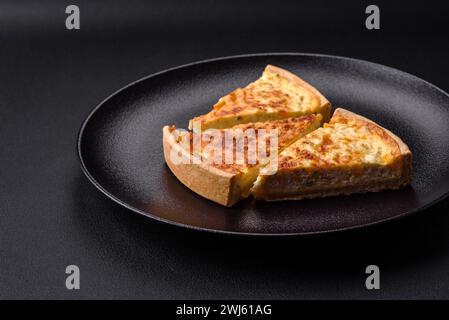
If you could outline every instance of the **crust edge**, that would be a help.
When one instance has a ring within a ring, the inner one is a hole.
[[[208,199],[225,206],[231,206],[239,200],[239,196],[232,192],[235,188],[235,179],[236,175],[218,169],[204,163],[198,164],[193,163],[185,164],[175,164],[172,160],[170,156],[172,149],[185,155],[190,156],[187,150],[183,149],[176,142],[171,134],[170,126],[163,126],[163,148],[165,161],[171,171],[176,177],[181,182],[187,187],[196,193]]]
[[[302,194],[292,195],[263,195],[255,193],[252,193],[255,199],[269,201],[294,200],[321,198],[330,196],[343,195],[353,193],[359,193],[376,192],[391,189],[398,189],[406,186],[411,183],[412,173],[412,154],[408,146],[400,138],[390,131],[371,120],[343,108],[337,108],[334,112],[333,116],[340,115],[345,117],[357,119],[359,121],[373,125],[382,130],[390,140],[390,143],[394,143],[397,146],[400,153],[396,161],[401,165],[401,174],[398,180],[392,181],[382,182],[375,184],[369,184],[332,190],[327,190],[312,192],[307,192]]]

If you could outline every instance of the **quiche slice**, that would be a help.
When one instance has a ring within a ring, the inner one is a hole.
[[[282,119],[310,114],[322,114],[325,122],[329,121],[331,105],[329,101],[316,89],[306,82],[290,72],[274,66],[268,65],[259,79],[243,88],[239,88],[227,95],[223,97],[213,106],[213,110],[206,114],[191,119],[189,123],[189,129],[193,130],[194,124],[200,126],[202,130],[213,128],[229,128],[239,124],[269,121]]]
[[[266,144],[266,158],[260,159],[258,150],[255,156],[250,156],[250,138],[243,140],[243,148],[237,148],[235,141],[230,145],[221,142],[216,152],[208,152],[205,147],[216,137],[207,130],[201,134],[201,151],[199,155],[194,152],[195,145],[192,132],[182,131],[172,126],[164,126],[163,131],[163,144],[165,161],[175,176],[186,186],[201,196],[226,206],[233,206],[239,199],[247,197],[250,189],[259,174],[260,168],[268,164],[270,159],[278,155],[271,153],[269,141]],[[268,122],[260,122],[237,125],[229,129],[213,130],[213,132],[223,136],[237,132],[244,132],[248,129],[254,129],[257,139],[261,128],[267,132],[271,129],[277,130],[277,151],[281,151],[296,140],[319,127],[322,121],[322,116],[318,114],[296,117]],[[228,151],[232,152],[234,161],[230,164],[225,163],[223,154]],[[222,161],[215,161],[220,153]],[[267,141],[271,139],[270,135],[266,135]],[[244,161],[238,162],[239,156]]]
[[[389,189],[396,189],[406,186],[411,182],[412,164],[412,155],[406,144],[397,136],[373,122],[363,117],[346,110],[338,108],[329,123],[298,140],[279,154],[278,169],[275,175],[264,175],[262,171],[251,191],[256,199],[275,200],[312,198],[343,194],[373,192]]]

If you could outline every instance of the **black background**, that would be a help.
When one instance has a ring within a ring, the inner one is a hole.
[[[174,66],[208,58],[238,54],[265,52],[306,52],[342,55],[380,63],[412,73],[448,91],[449,87],[448,41],[449,11],[442,1],[374,1],[381,9],[381,30],[368,31],[365,26],[366,1],[148,1],[1,1],[0,7],[0,298],[247,298],[289,299],[296,298],[449,298],[449,232],[448,200],[412,217],[376,227],[330,235],[295,238],[252,238],[211,235],[185,230],[155,222],[121,208],[106,198],[89,183],[80,170],[75,147],[78,129],[90,110],[107,95],[124,85],[143,76]],[[365,266],[376,263],[381,269],[381,291],[365,290]],[[81,268],[81,290],[71,292],[65,288],[65,266],[75,264]],[[76,3],[81,9],[81,30],[65,30],[65,6]]]

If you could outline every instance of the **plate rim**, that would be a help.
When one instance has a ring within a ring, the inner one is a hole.
[[[422,82],[444,95],[449,99],[449,93],[435,85],[419,77],[407,72],[382,64],[356,58],[328,54],[314,53],[284,52],[270,52],[268,53],[257,53],[233,55],[214,58],[196,61],[165,69],[140,78],[125,85],[116,90],[98,103],[88,114],[78,131],[76,148],[82,171],[87,178],[97,189],[111,200],[127,209],[158,222],[190,230],[199,231],[203,233],[209,233],[225,235],[261,237],[283,237],[306,236],[322,234],[327,234],[372,227],[403,218],[421,212],[434,205],[442,201],[449,196],[449,189],[444,193],[432,201],[424,205],[395,216],[359,225],[318,231],[275,233],[243,232],[214,229],[186,224],[157,216],[134,207],[112,194],[97,181],[87,167],[83,157],[82,149],[82,140],[85,129],[90,120],[97,111],[110,99],[130,87],[151,78],[177,70],[197,65],[220,61],[245,58],[269,56],[300,56],[329,58],[338,60],[353,61],[367,64],[388,69],[413,78]]]

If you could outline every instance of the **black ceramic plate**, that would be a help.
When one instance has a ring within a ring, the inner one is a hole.
[[[78,148],[83,170],[94,185],[112,199],[128,208],[151,218],[180,226],[215,232],[260,235],[283,235],[328,232],[366,226],[402,217],[419,211],[445,197],[449,190],[449,96],[440,89],[412,75],[384,66],[354,59],[331,56],[303,54],[264,54],[225,58],[195,63],[161,72],[128,85],[103,101],[88,117],[80,131]],[[411,186],[401,190],[299,201],[259,202],[248,199],[230,208],[223,207],[199,196],[181,184],[165,165],[162,152],[162,126],[172,124],[186,129],[190,117],[208,112],[217,99],[239,86],[243,86],[257,78],[267,64],[277,65],[299,75],[316,87],[336,106],[341,106],[367,117],[396,133],[408,144],[414,155],[414,178]]]

